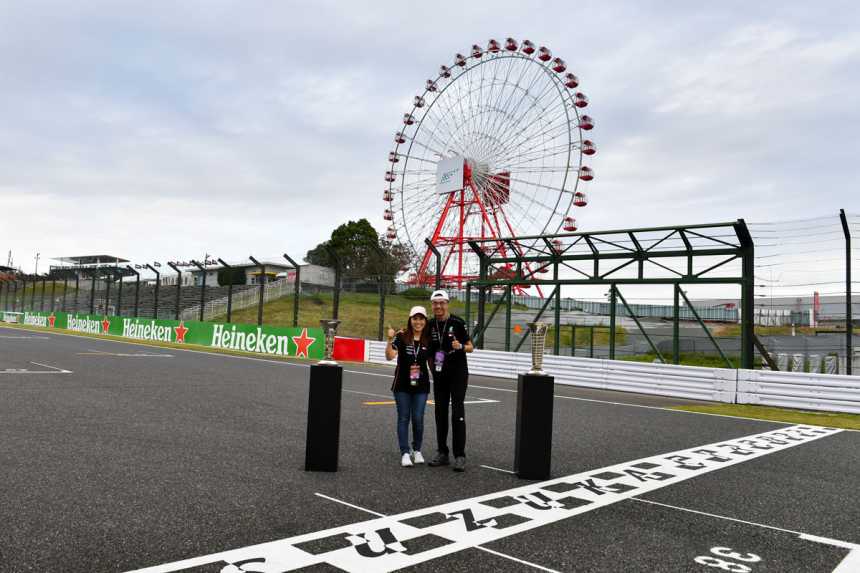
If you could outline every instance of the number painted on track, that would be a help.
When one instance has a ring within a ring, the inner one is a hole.
[[[755,554],[751,553],[742,554],[734,551],[728,547],[714,547],[709,551],[717,557],[709,555],[703,555],[695,557],[694,561],[699,564],[719,569],[733,573],[749,573],[753,570],[750,566],[725,559],[732,559],[738,561],[749,563],[761,562],[761,557]]]

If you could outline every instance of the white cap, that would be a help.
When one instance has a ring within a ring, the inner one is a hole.
[[[436,290],[432,293],[430,298],[431,302],[436,301],[449,301],[448,293],[444,290]]]
[[[411,318],[416,315],[418,314],[423,315],[426,319],[427,315],[427,312],[424,306],[415,306],[413,307],[412,307],[409,314],[409,318]]]

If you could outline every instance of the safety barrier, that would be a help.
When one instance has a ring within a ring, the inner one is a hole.
[[[736,371],[723,369],[629,362],[559,356],[545,356],[543,368],[547,373],[553,376],[558,384],[704,400],[733,403],[736,390]],[[530,354],[484,350],[479,350],[469,355],[469,373],[512,379],[529,370],[531,366]],[[369,362],[386,363],[384,356],[385,343],[369,341]]]
[[[749,404],[799,408],[803,409],[837,411],[860,414],[860,377],[853,376],[791,372],[738,370],[737,396],[736,402],[740,404]]]

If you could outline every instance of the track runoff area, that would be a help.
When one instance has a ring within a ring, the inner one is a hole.
[[[0,331],[0,571],[117,571],[219,573],[305,571],[700,571],[761,572],[860,571],[860,432],[690,413],[668,409],[682,400],[556,386],[552,480],[541,482],[524,481],[512,474],[517,394],[514,381],[473,376],[467,396],[467,472],[428,467],[400,468],[395,432],[395,412],[389,391],[392,368],[345,364],[338,473],[304,472],[309,363],[258,359],[3,327]],[[425,456],[434,450],[435,426],[431,404],[425,419]]]

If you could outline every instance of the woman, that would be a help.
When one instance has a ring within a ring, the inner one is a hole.
[[[397,365],[392,385],[398,416],[397,431],[401,457],[401,467],[411,467],[415,464],[424,464],[424,459],[421,450],[423,438],[424,416],[426,403],[430,388],[428,365],[429,349],[429,334],[426,328],[427,316],[425,308],[421,306],[415,306],[410,311],[406,329],[395,332],[390,326],[388,330],[388,344],[386,348],[386,359],[391,360],[397,357]],[[410,419],[412,423],[413,437],[411,450],[408,438]]]

